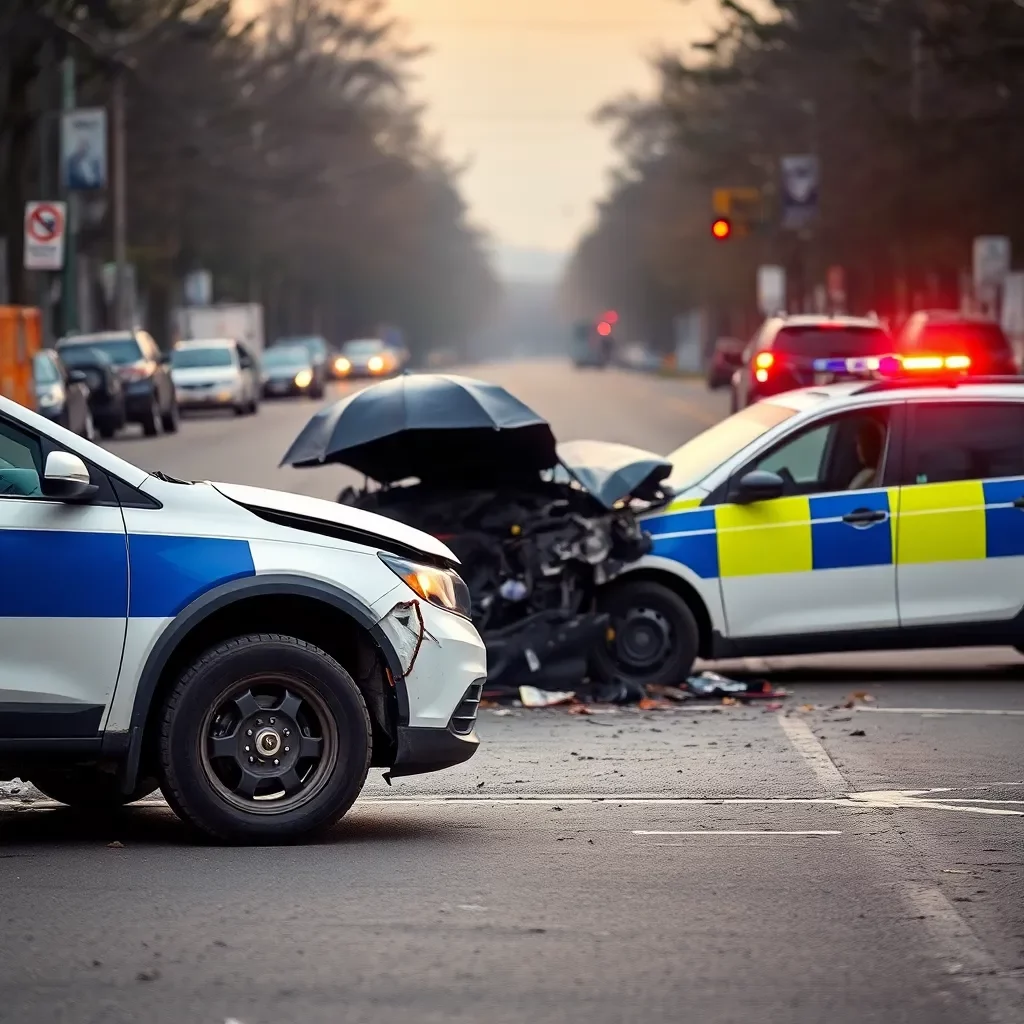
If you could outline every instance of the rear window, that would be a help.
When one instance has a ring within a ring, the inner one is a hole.
[[[87,343],[79,342],[57,346],[61,352],[80,344],[84,347],[104,353],[115,365],[124,366],[143,360],[143,354],[137,341],[130,336],[123,339],[97,340],[91,340]]]
[[[826,356],[844,358],[889,354],[893,350],[893,344],[888,334],[881,328],[867,328],[822,326],[818,327],[785,327],[781,329],[772,344],[772,350],[781,354],[814,357]]]
[[[982,351],[1003,354],[1012,351],[1009,342],[1000,326],[994,323],[963,323],[961,324],[937,324],[927,325],[917,336],[916,342],[912,341],[907,346],[908,350],[921,350],[926,349],[940,353],[953,352],[957,353]]]

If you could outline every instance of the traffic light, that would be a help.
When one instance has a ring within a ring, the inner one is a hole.
[[[724,241],[730,238],[732,234],[732,223],[727,217],[718,217],[712,222],[711,229],[712,236],[719,241]]]
[[[605,337],[610,336],[612,329],[612,325],[604,319],[597,324],[596,329],[598,335]]]

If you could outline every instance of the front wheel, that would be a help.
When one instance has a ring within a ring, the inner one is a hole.
[[[327,653],[295,637],[263,634],[233,638],[208,651],[185,672],[168,697],[162,711],[159,752],[163,790],[172,808],[185,820],[212,837],[231,842],[267,843],[292,841],[332,825],[351,807],[365,782],[371,754],[371,725],[365,702],[350,674]]]
[[[695,617],[686,601],[669,587],[652,580],[640,580],[633,582],[625,581],[609,587],[599,598],[599,608],[610,615],[613,637],[593,653],[592,666],[593,673],[603,681],[624,680],[643,685],[680,685],[690,673],[698,653],[699,631]]]
[[[159,787],[154,779],[142,779],[130,794],[121,793],[116,776],[93,769],[76,769],[62,770],[52,769],[35,773],[30,780],[33,785],[51,799],[75,808],[98,810],[112,810],[148,796]]]

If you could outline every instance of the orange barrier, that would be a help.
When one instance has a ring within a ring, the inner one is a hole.
[[[0,306],[0,394],[32,409],[36,408],[33,374],[33,357],[41,349],[41,333],[40,310],[30,307]]]

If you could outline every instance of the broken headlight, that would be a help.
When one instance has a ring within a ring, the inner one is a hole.
[[[469,588],[459,575],[453,571],[417,563],[390,554],[379,552],[377,556],[423,600],[467,618],[471,618],[471,601]]]

